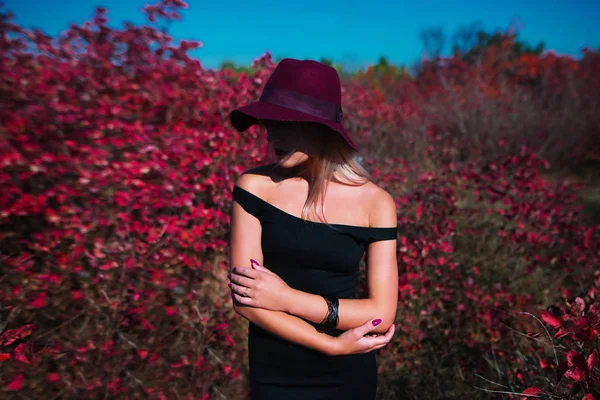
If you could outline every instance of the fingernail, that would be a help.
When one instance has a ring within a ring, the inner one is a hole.
[[[379,325],[382,321],[381,319],[376,319],[372,321],[372,324],[375,326]]]
[[[260,263],[259,263],[253,259],[251,259],[251,263],[254,264],[256,264],[260,266]]]
[[[229,274],[227,275],[230,280],[231,278],[231,274]]]
[[[232,286],[231,282],[230,284],[229,282],[228,287],[231,288]]]

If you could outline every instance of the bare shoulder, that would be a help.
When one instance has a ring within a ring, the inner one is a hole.
[[[248,170],[242,173],[242,174],[237,180],[235,184],[243,189],[256,195],[258,195],[263,192],[266,186],[272,181],[271,177],[272,171],[272,165],[263,165]]]
[[[369,211],[369,226],[374,227],[395,227],[397,224],[397,212],[395,202],[392,196],[385,190],[373,182],[368,182],[363,188]]]

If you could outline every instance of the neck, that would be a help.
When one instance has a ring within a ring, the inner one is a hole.
[[[307,180],[309,183],[312,179],[312,165],[309,159],[307,161],[292,167],[285,168],[276,163],[273,168],[276,173],[284,178],[299,178]]]

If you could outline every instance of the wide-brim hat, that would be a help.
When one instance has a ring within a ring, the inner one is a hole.
[[[233,110],[229,115],[231,123],[238,131],[243,132],[253,125],[257,124],[260,119],[281,121],[312,122],[323,124],[338,133],[353,149],[358,150],[341,123],[343,116],[341,100],[341,85],[339,75],[334,68],[313,60],[299,60],[287,58],[280,61],[268,79],[259,100]]]

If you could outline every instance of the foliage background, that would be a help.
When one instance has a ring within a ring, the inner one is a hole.
[[[233,313],[225,277],[231,186],[245,169],[267,161],[265,142],[259,127],[240,135],[228,124],[228,111],[257,97],[275,62],[267,52],[247,68],[228,65],[209,71],[186,53],[200,44],[186,40],[176,43],[154,23],[176,19],[184,2],[167,0],[146,7],[148,25],[107,28],[107,11],[99,8],[93,20],[72,26],[63,36],[53,37],[15,25],[7,11],[0,14],[0,186],[0,388],[3,398],[75,398],[242,399],[247,395],[246,322]],[[579,60],[558,56],[520,42],[515,32],[479,33],[476,41],[447,58],[426,58],[414,72],[385,61],[352,75],[342,70],[346,124],[361,148],[361,158],[377,182],[393,194],[399,210],[399,285],[398,330],[392,343],[378,353],[380,369],[379,398],[549,398],[598,399],[599,393],[597,358],[600,325],[598,260],[600,256],[598,169],[600,151],[600,52],[586,49]]]

